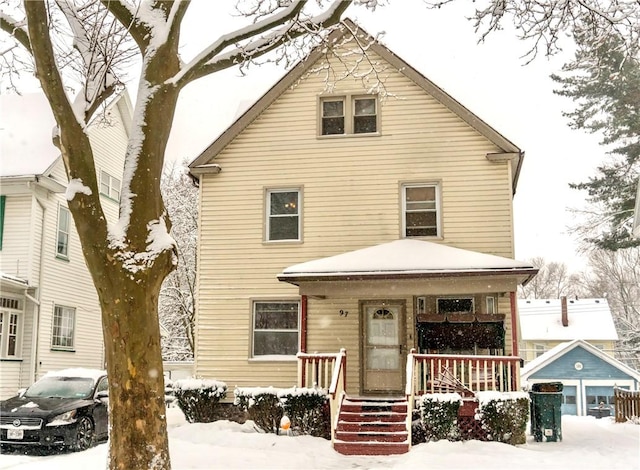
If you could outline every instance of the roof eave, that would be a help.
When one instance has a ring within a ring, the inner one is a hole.
[[[460,270],[454,271],[450,270],[436,271],[398,271],[376,272],[345,272],[323,273],[279,273],[276,278],[280,281],[298,285],[303,282],[325,282],[350,281],[393,280],[427,279],[440,278],[475,277],[482,276],[527,276],[523,282],[526,282],[537,273],[537,269],[523,268],[525,269],[498,269],[476,270]]]

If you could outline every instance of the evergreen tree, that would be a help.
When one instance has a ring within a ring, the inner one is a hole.
[[[601,249],[614,250],[640,245],[640,240],[633,238],[631,234],[636,188],[640,171],[640,66],[637,50],[631,51],[624,47],[622,39],[616,36],[602,37],[587,31],[575,35],[578,48],[574,60],[564,66],[562,75],[552,75],[553,79],[563,86],[555,93],[571,98],[577,104],[573,111],[564,113],[570,120],[570,127],[603,135],[601,143],[609,148],[609,157],[597,170],[596,175],[583,182],[571,184],[572,188],[586,191],[589,205],[586,222],[578,228],[578,233],[584,235],[586,241]]]

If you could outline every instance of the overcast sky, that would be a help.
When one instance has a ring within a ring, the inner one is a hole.
[[[383,42],[413,66],[522,149],[526,154],[514,201],[516,257],[522,259],[542,255],[550,261],[563,261],[580,270],[585,262],[575,254],[575,241],[566,230],[573,220],[566,208],[583,206],[583,193],[568,188],[568,183],[585,180],[606,155],[595,136],[569,129],[561,112],[571,109],[573,102],[553,94],[554,84],[548,75],[558,71],[564,62],[571,57],[570,51],[551,59],[541,56],[527,66],[522,58],[529,46],[517,39],[512,31],[503,31],[479,45],[471,23],[463,16],[471,14],[472,3],[460,1],[458,7],[428,10],[420,0],[396,1],[371,13],[363,8],[352,7],[347,14],[373,34],[384,31]],[[192,159],[232,122],[238,111],[260,96],[283,74],[282,68],[262,67],[250,70],[249,75],[241,78],[236,70],[225,71],[191,85],[183,91],[168,151],[171,157]],[[183,51],[187,59],[216,34],[227,32],[234,20],[223,13],[215,14],[213,4],[196,0],[186,18],[185,38],[188,46]],[[566,41],[567,50],[572,44]]]

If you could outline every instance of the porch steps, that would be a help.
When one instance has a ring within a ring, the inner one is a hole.
[[[346,397],[342,403],[335,433],[334,449],[338,452],[345,455],[389,455],[406,453],[409,449],[409,437],[406,427],[408,404],[404,398],[370,397]]]

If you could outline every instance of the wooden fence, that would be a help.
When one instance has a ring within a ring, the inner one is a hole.
[[[640,418],[640,391],[630,391],[618,388],[614,388],[615,406],[615,421],[620,423],[632,419],[636,419]]]

